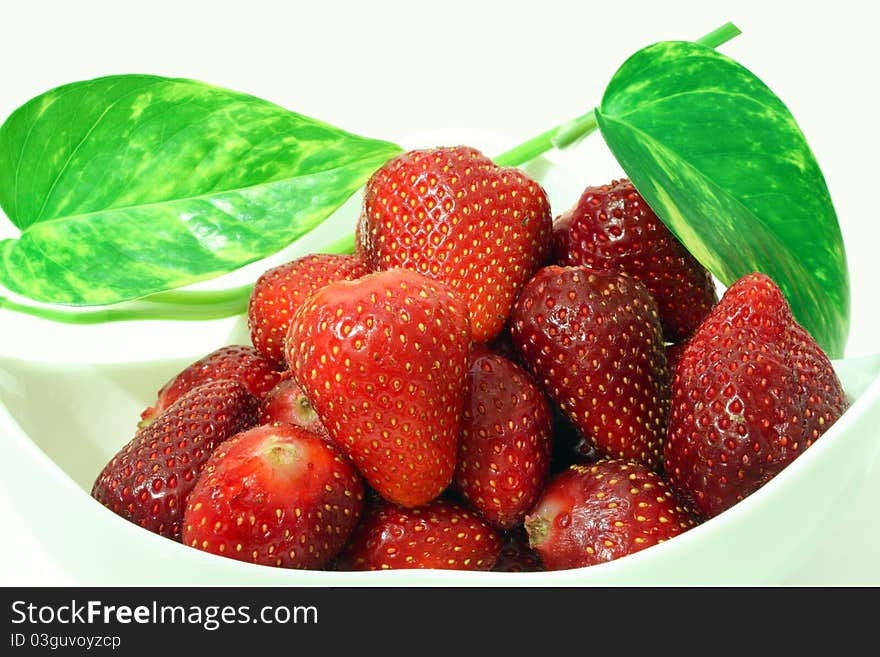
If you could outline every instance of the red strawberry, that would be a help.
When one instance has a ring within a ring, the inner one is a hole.
[[[659,476],[641,465],[619,460],[606,460],[588,465],[575,465],[555,477],[547,487],[535,508],[526,518],[525,525],[531,547],[538,552],[546,569],[555,570],[588,566],[609,561],[641,550],[678,535],[692,526],[693,521],[685,510],[677,504],[673,495]]]
[[[544,570],[538,554],[529,547],[528,538],[522,526],[518,526],[505,534],[502,538],[503,543],[499,557],[492,570],[496,572],[538,572]]]
[[[511,332],[516,347],[525,363],[581,434],[593,443],[600,455],[637,460],[656,470],[660,464],[669,400],[669,379],[656,305],[644,286],[627,275],[615,272],[597,272],[584,267],[564,267],[550,266],[543,269],[527,284],[513,311]]]
[[[502,543],[499,533],[476,514],[455,503],[440,498],[423,507],[411,509],[398,507],[383,500],[366,506],[363,519],[340,556],[337,566],[338,570],[369,570],[431,568],[453,570],[490,570],[498,559]]]
[[[287,341],[287,356],[293,375],[307,395],[333,440],[345,451],[371,485],[387,499],[403,506],[420,506],[435,498],[452,480],[466,384],[470,339],[467,311],[460,298],[443,285],[412,271],[397,269],[369,275],[357,281],[334,283],[313,294],[293,319]]]
[[[263,401],[259,422],[262,424],[285,423],[300,427],[306,430],[329,439],[329,434],[302,389],[293,379],[286,377],[268,393]]]
[[[472,358],[469,376],[468,394],[465,401],[454,485],[468,503],[490,522],[504,529],[509,529],[520,522],[539,496],[547,478],[552,445],[551,411],[543,394],[526,371],[507,359],[492,353],[485,347],[478,347]]]
[[[302,257],[268,270],[257,280],[250,298],[248,309],[248,324],[252,341],[256,349],[278,369],[285,367],[284,342],[292,316],[312,293],[332,282],[340,280],[354,280],[370,272],[364,260],[350,255],[316,254]]]
[[[253,347],[238,345],[229,345],[221,348],[194,362],[170,380],[159,390],[156,403],[142,412],[139,427],[146,427],[158,415],[191,389],[208,382],[221,379],[229,379],[238,381],[244,385],[251,394],[261,399],[277,384],[281,377],[281,373],[276,371],[271,364],[258,354]]]
[[[148,426],[138,431],[132,440],[116,454],[104,468],[94,483],[91,495],[115,513],[151,531],[173,539],[179,539],[181,519],[187,498],[210,455],[220,443],[256,422],[259,403],[240,382],[230,380],[219,380],[203,384],[187,392],[165,410]]]
[[[553,248],[555,259],[560,265],[584,265],[596,269],[611,269],[625,272],[644,284],[657,302],[662,326],[668,341],[675,342],[685,339],[695,330],[717,301],[714,284],[708,271],[692,256],[649,207],[628,179],[597,187],[588,187],[572,210],[558,218],[553,228]]]
[[[465,300],[470,314],[474,341],[487,342],[499,333],[521,288],[544,261],[549,252],[552,221],[547,195],[540,185],[518,169],[499,167],[474,148],[460,147],[410,151],[392,159],[376,172],[367,183],[364,202],[365,218],[361,233],[362,246],[373,269],[408,268],[445,283]]]
[[[183,543],[198,549],[244,561],[287,568],[320,569],[327,565],[345,543],[359,519],[364,495],[363,485],[354,468],[336,447],[312,433],[291,425],[264,426],[245,431],[223,444],[212,456],[189,499],[184,517]]]
[[[780,290],[766,275],[752,273],[733,284],[687,345],[678,364],[673,385],[668,437],[664,451],[666,473],[671,484],[705,517],[715,516],[761,487],[814,442],[838,419],[847,407],[846,395],[827,357],[805,330],[796,323]]]

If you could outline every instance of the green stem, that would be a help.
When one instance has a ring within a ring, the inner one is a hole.
[[[731,22],[728,22],[718,28],[696,40],[696,43],[713,49],[718,47],[731,40],[742,33],[740,29]]]
[[[493,158],[495,162],[501,166],[518,166],[535,158],[554,147],[564,148],[582,139],[597,129],[595,108],[585,114],[552,128]],[[741,30],[732,23],[728,22],[700,38],[695,42],[714,49],[741,34]]]
[[[580,136],[584,136],[596,128],[595,111],[591,111],[570,121],[552,128],[493,158],[496,164],[500,166],[519,166],[539,156],[554,147],[554,139],[559,132],[576,126],[582,131]]]

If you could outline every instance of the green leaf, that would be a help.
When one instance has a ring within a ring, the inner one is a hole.
[[[325,219],[365,182],[371,173],[402,149],[391,143],[360,137],[254,97],[190,80],[126,74],[73,83],[49,91],[16,110],[0,128],[0,205],[21,232],[20,238],[0,241],[0,282],[9,289],[37,301],[72,305],[107,305],[219,276],[282,249]]]
[[[726,285],[755,270],[772,277],[786,296],[798,320],[832,358],[842,356],[848,332],[850,298],[847,263],[839,225],[823,175],[799,127],[783,102],[763,83],[740,64],[706,47],[686,42],[663,42],[643,49],[627,60],[610,81],[596,115],[602,136],[647,203],[700,261]]]

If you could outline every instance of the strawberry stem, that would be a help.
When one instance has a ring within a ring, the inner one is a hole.
[[[539,156],[554,147],[562,149],[579,141],[597,129],[595,108],[582,115],[548,130],[497,156],[494,160],[499,166],[519,166]],[[732,23],[728,22],[700,38],[695,42],[714,49],[741,34],[741,30]]]

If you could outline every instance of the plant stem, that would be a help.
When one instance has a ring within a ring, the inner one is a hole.
[[[595,109],[582,115],[539,134],[517,146],[493,158],[496,163],[501,166],[518,166],[535,158],[554,147],[564,148],[578,141],[596,130],[597,126]],[[696,43],[712,48],[716,48],[742,33],[733,23],[729,22],[696,40]]]
[[[496,164],[500,166],[518,166],[535,158],[554,147],[554,139],[558,133],[564,131],[579,131],[580,137],[584,136],[596,128],[595,112],[592,110],[587,113],[568,122],[554,127],[493,158]]]
[[[696,40],[696,43],[713,49],[729,41],[742,33],[740,29],[731,22],[728,22],[718,28]]]

